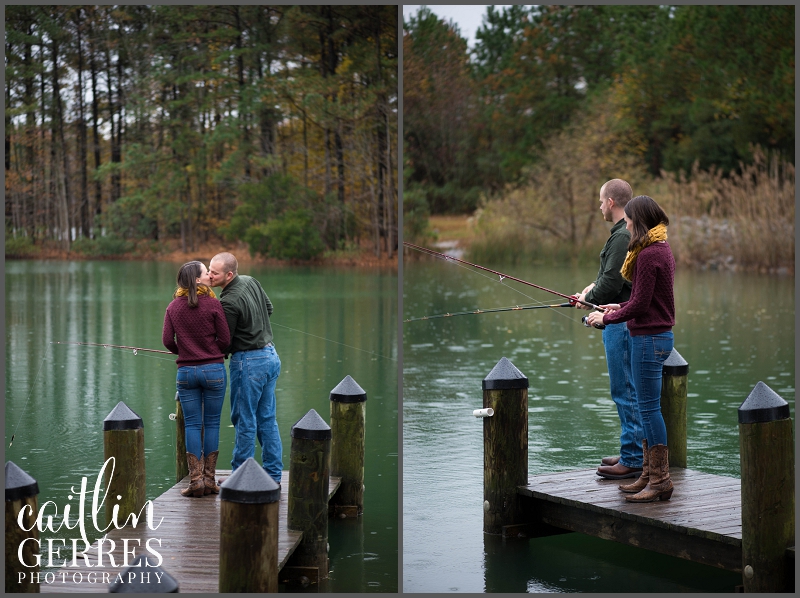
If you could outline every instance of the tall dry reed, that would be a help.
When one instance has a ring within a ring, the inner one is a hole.
[[[487,202],[477,215],[477,236],[468,253],[475,259],[500,262],[532,261],[537,262],[594,261],[608,234],[608,227],[603,227],[598,198],[599,186],[609,178],[618,177],[629,179],[635,195],[646,194],[656,199],[670,217],[669,241],[678,263],[690,267],[794,273],[794,225],[795,165],[774,156],[768,156],[758,147],[753,148],[753,162],[726,176],[717,169],[702,171],[696,165],[689,175],[663,172],[660,178],[649,177],[631,163],[629,157],[618,159],[618,169],[598,162],[599,153],[586,140],[567,133],[550,146],[541,162],[531,169],[524,184],[508,188],[502,197]]]
[[[655,187],[658,191],[652,196],[664,206],[671,219],[670,243],[679,263],[702,267],[740,269],[793,273],[794,269],[795,241],[794,231],[795,191],[795,170],[794,165],[775,156],[767,156],[760,147],[753,149],[753,163],[740,165],[739,172],[731,172],[726,178],[720,170],[702,171],[695,165],[690,177],[665,173]]]

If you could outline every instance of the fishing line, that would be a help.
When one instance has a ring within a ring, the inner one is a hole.
[[[384,355],[366,350],[330,339],[299,330],[271,321],[271,324],[289,330],[317,338],[329,342],[341,345],[345,347],[360,351],[386,359],[393,361],[397,361],[396,358],[385,356]]]
[[[71,345],[94,346],[125,352],[132,349],[133,355],[138,355],[140,351],[152,353],[164,353],[171,354],[167,351],[157,350],[95,343],[65,342],[67,341],[51,341],[46,347],[45,353],[40,364],[38,372],[22,410],[20,417],[10,440],[8,449],[10,449],[15,438],[16,433],[27,408],[27,406],[40,376],[43,365],[46,360],[51,345],[55,344],[64,345]],[[174,363],[174,360],[167,357],[161,357],[154,355],[144,355],[150,358],[169,361]]]
[[[24,405],[23,409],[17,424],[14,429],[8,448],[10,449],[15,437],[16,432],[24,414],[26,410],[27,405],[37,382],[48,353],[50,347],[49,344],[46,348],[45,353],[40,364],[36,377],[33,384],[30,389],[29,394]]]
[[[496,271],[486,267],[463,260],[459,258],[406,242],[403,242],[403,246],[415,249],[426,254],[445,259],[447,261],[453,261],[465,264],[484,271],[489,272],[499,277],[500,282],[507,278],[528,286],[536,288],[572,301],[577,302],[595,309],[600,309],[599,306],[576,298],[574,295],[567,295],[525,280],[520,279],[513,276]]]
[[[419,249],[412,245],[408,244],[408,246],[421,252],[443,260],[448,263],[453,264],[461,268],[465,269],[469,272],[485,278],[494,283],[498,283],[507,288],[520,294],[533,302],[538,306],[546,305],[544,301],[534,298],[521,290],[506,283],[504,276],[500,276],[499,280],[492,275],[485,274],[482,272],[459,262],[454,259],[449,259],[450,257],[443,254],[436,254],[439,252],[428,253]],[[556,311],[559,316],[564,317],[573,322],[579,321],[564,312]],[[491,310],[479,310],[486,312]],[[444,255],[444,257],[439,256]]]
[[[540,306],[544,305],[544,301],[536,299],[528,295],[519,289],[511,286],[501,280],[499,283],[503,286],[509,289],[517,292],[530,299]],[[568,319],[571,321],[575,322],[579,321],[576,318],[572,317],[566,313],[557,310],[555,313],[560,316]],[[474,270],[471,271],[475,272]]]
[[[497,280],[492,276],[485,274],[482,272],[469,267],[458,262],[448,260],[444,260],[448,263],[454,264],[458,267],[465,269],[469,272],[485,278],[494,283],[498,283],[520,294],[534,302],[538,305],[543,305],[544,301],[532,297],[521,290],[510,286],[501,280]]]
[[[502,278],[499,280],[495,280],[494,277],[483,273],[479,271],[468,267],[457,262],[450,262],[454,263],[470,272],[489,279],[492,283],[497,283],[508,289],[518,293],[534,302],[538,306],[544,306],[545,304],[544,300],[540,300],[531,296],[519,289],[510,285]],[[568,319],[577,323],[576,319],[563,312],[557,311],[556,313],[560,316]]]
[[[514,311],[519,311],[535,309],[569,308],[573,308],[572,304],[568,302],[566,303],[551,305],[540,305],[514,306],[485,309],[479,309],[468,311],[440,314],[406,319],[403,323],[463,315],[477,315],[481,314]]]

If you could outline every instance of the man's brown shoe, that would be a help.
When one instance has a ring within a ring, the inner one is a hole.
[[[642,471],[642,467],[636,468],[630,468],[625,466],[618,462],[615,466],[600,466],[596,472],[599,476],[610,479],[621,479],[638,477]]]

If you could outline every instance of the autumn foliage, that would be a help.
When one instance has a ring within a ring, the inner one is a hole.
[[[404,69],[415,74],[404,81],[404,127],[404,186],[412,193],[410,205],[404,202],[406,233],[423,240],[429,231],[418,221],[430,213],[477,213],[478,240],[472,246],[473,256],[489,259],[594,259],[607,233],[598,211],[598,188],[610,178],[626,178],[637,194],[647,194],[675,208],[680,224],[672,233],[683,263],[741,266],[777,270],[792,268],[794,212],[787,199],[794,191],[794,6],[514,6],[498,9],[489,5],[474,48],[470,52],[455,25],[439,19],[425,7],[404,23]],[[710,218],[709,238],[728,236],[731,245],[684,243],[678,235],[702,235],[707,231],[687,224],[687,219]],[[702,195],[692,194],[692,185],[712,189],[716,204],[710,208]],[[771,237],[767,243],[756,242],[763,235]]]
[[[389,6],[200,5],[34,6],[14,5],[6,8],[6,237],[23,248],[56,243],[63,249],[83,252],[124,251],[143,246],[155,249],[177,243],[186,251],[212,238],[248,242],[251,250],[275,257],[310,259],[323,253],[366,243],[376,254],[393,255],[397,245],[397,7]]]

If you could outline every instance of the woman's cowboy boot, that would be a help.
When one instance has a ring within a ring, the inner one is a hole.
[[[646,487],[641,491],[634,495],[625,497],[628,502],[652,502],[656,500],[669,500],[673,492],[673,485],[670,479],[669,473],[668,454],[668,446],[659,444],[654,446],[649,449],[649,481]]]
[[[217,450],[205,456],[203,475],[204,487],[204,495],[213,494],[219,494],[219,487],[215,480],[215,470],[219,451]]]
[[[620,491],[627,493],[637,493],[645,488],[649,480],[649,454],[647,444],[647,439],[642,440],[643,455],[642,472],[639,478],[634,482],[630,484],[623,484],[618,487]]]
[[[187,462],[189,470],[190,480],[189,486],[185,489],[180,491],[182,496],[190,497],[203,497],[205,485],[203,479],[203,472],[204,462],[202,456],[199,460],[194,454],[187,452]]]

